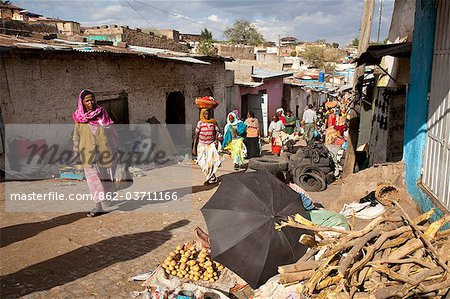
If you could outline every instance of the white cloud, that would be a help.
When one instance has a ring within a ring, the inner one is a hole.
[[[175,13],[174,16],[174,18],[187,18],[187,17],[181,14]]]
[[[308,24],[308,23],[321,25],[325,25],[333,23],[333,16],[329,14],[326,14],[321,11],[320,11],[310,14],[306,14],[300,15],[294,18],[293,22],[295,23]],[[334,19],[336,18],[335,16]]]
[[[123,17],[125,13],[125,7],[124,7],[119,4],[113,4],[111,5],[104,7],[106,8],[96,10],[92,15],[92,19],[102,19],[109,18],[107,19],[119,18]]]
[[[221,21],[220,17],[214,14],[209,16],[208,17],[207,19],[213,22],[217,22]]]

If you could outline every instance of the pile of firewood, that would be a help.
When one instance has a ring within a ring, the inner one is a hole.
[[[284,284],[296,284],[301,282],[297,288],[298,292],[309,298],[371,298],[442,297],[449,294],[450,282],[449,256],[450,252],[450,230],[440,230],[450,219],[450,215],[428,224],[435,210],[421,215],[416,219],[412,220],[397,202],[393,201],[393,207],[381,216],[375,219],[362,230],[352,231],[317,226],[299,215],[279,224],[276,228],[281,229],[286,226],[302,228],[314,232],[314,236],[304,234],[299,241],[311,248],[297,263],[279,267],[280,282]]]

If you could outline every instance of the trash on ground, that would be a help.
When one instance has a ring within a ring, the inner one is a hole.
[[[363,203],[356,203],[344,204],[343,209],[339,213],[347,217],[350,217],[354,215],[356,218],[365,219],[373,219],[379,216],[385,212],[385,208],[382,204],[378,204],[374,206],[371,205],[371,202],[367,202]]]
[[[135,275],[129,278],[129,281],[144,281],[148,279],[154,272],[155,271],[148,271],[150,272],[146,272]]]

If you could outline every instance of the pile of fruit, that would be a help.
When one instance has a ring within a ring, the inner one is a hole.
[[[213,283],[219,278],[220,271],[224,270],[224,266],[217,262],[213,261],[210,257],[207,249],[197,250],[194,243],[189,243],[177,246],[175,251],[170,252],[169,256],[165,260],[162,265],[168,275],[179,277],[181,279],[186,279],[194,282],[201,280]]]

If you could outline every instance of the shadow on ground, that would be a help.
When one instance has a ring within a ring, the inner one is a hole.
[[[32,237],[46,230],[63,225],[66,225],[74,222],[82,218],[86,217],[86,213],[73,213],[70,214],[59,216],[48,220],[30,223],[20,224],[15,225],[6,227],[0,229],[0,248],[4,247],[9,245]]]
[[[0,277],[1,289],[0,298],[14,298],[26,295],[37,291],[48,290],[54,287],[65,284],[99,271],[114,264],[134,259],[146,254],[171,239],[173,235],[172,230],[188,225],[191,222],[187,220],[182,220],[169,225],[158,231],[153,231],[117,236],[86,246],[84,246],[72,251],[37,264],[29,266],[14,273]]]

